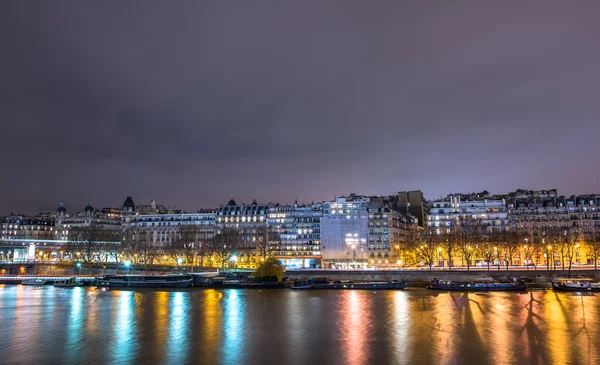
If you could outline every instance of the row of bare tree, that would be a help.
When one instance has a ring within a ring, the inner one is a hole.
[[[578,230],[577,227],[563,228],[556,226],[537,231],[525,232],[517,230],[509,231],[496,231],[492,230],[480,220],[468,216],[458,218],[449,227],[428,227],[423,230],[413,232],[408,238],[408,249],[414,252],[415,259],[432,268],[435,263],[439,261],[447,260],[449,270],[453,265],[453,261],[459,257],[469,270],[475,259],[480,259],[487,263],[488,271],[492,262],[502,262],[508,268],[516,257],[522,258],[523,263],[530,263],[534,261],[539,265],[541,256],[545,258],[547,269],[552,268],[558,260],[563,270],[571,270],[577,252],[585,252],[587,259],[592,260],[597,271],[597,262],[600,257],[600,232],[597,227],[587,231]]]
[[[108,230],[99,225],[92,225],[88,227],[72,227],[69,245],[66,249],[73,260],[80,262],[90,269],[95,264],[112,262],[121,263],[128,261],[135,265],[146,267],[162,262],[168,261],[172,264],[187,266],[192,270],[194,266],[213,266],[218,263],[223,269],[233,257],[261,258],[266,260],[280,245],[279,234],[262,226],[250,232],[245,232],[230,228],[218,230],[216,234],[212,231],[200,226],[179,226],[170,233],[170,238],[157,243],[151,232],[143,228],[133,227],[124,231]]]

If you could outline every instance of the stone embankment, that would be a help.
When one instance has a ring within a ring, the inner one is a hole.
[[[332,280],[379,281],[388,281],[405,279],[409,281],[409,286],[420,287],[427,285],[432,278],[438,278],[446,280],[459,281],[474,281],[484,279],[507,280],[514,277],[527,279],[542,285],[549,285],[555,277],[568,277],[570,272],[559,270],[510,270],[470,271],[468,272],[463,270],[447,271],[436,270],[432,271],[424,270],[348,270],[288,270],[285,275],[291,280],[300,280],[307,279],[311,277],[326,277]],[[570,277],[588,277],[600,282],[600,271],[586,270],[571,270]]]

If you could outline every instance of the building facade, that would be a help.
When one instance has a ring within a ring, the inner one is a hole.
[[[29,260],[40,259],[39,254],[36,258],[35,248],[32,242],[40,241],[36,244],[40,246],[45,246],[47,241],[54,239],[54,221],[43,217],[31,217],[23,215],[10,215],[0,219],[0,261],[24,262]]]
[[[427,201],[424,197],[423,192],[419,190],[412,191],[403,191],[398,193],[393,208],[399,212],[404,214],[408,214],[418,219],[418,225],[422,227],[426,226],[427,217],[429,210],[429,206]]]
[[[105,208],[101,210],[95,210],[90,202],[88,203],[83,212],[69,214],[63,203],[56,209],[55,226],[56,240],[66,241],[70,241],[70,234],[73,233],[73,229],[82,229],[94,227],[99,229],[117,233],[122,231],[122,212],[116,209],[109,208]]]
[[[264,231],[268,230],[268,212],[269,206],[266,204],[258,204],[255,199],[251,204],[237,204],[232,198],[228,204],[220,207],[216,210],[216,234],[227,228],[237,230],[240,234],[242,240],[236,250],[238,254],[236,256],[236,266],[240,268],[255,268],[258,264],[260,260],[257,250],[256,243],[259,234]]]
[[[323,267],[328,268],[348,268],[352,267],[357,268],[367,266],[368,219],[368,210],[371,205],[371,201],[370,197],[352,196],[338,198],[334,201],[323,203],[323,216],[321,224],[321,242],[323,257]]]
[[[508,211],[506,205],[506,201],[502,198],[497,198],[486,192],[476,194],[452,194],[442,199],[430,202],[427,217],[427,227],[432,228],[439,232],[448,231],[452,223],[460,217],[469,216],[482,222],[487,228],[488,232],[504,232],[508,230]]]
[[[322,262],[321,245],[321,232],[322,204],[299,205],[297,203],[293,205],[281,205],[277,204],[273,205],[268,208],[268,228],[279,236],[279,241],[273,255],[279,259],[286,268],[314,268],[321,267]]]
[[[179,238],[183,229],[187,229],[189,233],[193,233],[192,242],[199,244],[213,238],[215,232],[216,222],[216,213],[213,211],[203,211],[195,213],[165,214],[137,214],[130,217],[128,224],[127,229],[133,232],[137,239],[142,241],[154,247],[162,248],[172,246],[173,242]]]
[[[391,267],[400,267],[403,263],[403,254],[408,248],[408,239],[411,230],[417,230],[418,226],[418,219],[410,215],[401,213],[385,205],[377,207],[368,208],[368,266],[376,268]]]

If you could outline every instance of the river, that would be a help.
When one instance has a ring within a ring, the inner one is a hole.
[[[405,291],[309,291],[275,290],[268,291],[199,289],[176,291],[152,290],[124,291],[114,290],[106,291],[83,287],[62,289],[49,286],[40,288],[0,284],[0,363],[17,364],[162,364],[347,364],[352,365],[377,364],[600,364],[600,295],[539,291],[527,293],[436,293],[421,289],[409,289]]]

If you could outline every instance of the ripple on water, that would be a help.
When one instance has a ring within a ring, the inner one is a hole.
[[[546,292],[469,294],[463,293],[434,293],[420,289],[401,291],[244,291],[240,290],[138,291],[99,291],[92,288],[57,289],[52,287],[37,288],[18,286],[0,286],[0,325],[4,335],[0,337],[0,351],[3,361],[10,363],[92,363],[96,364],[159,363],[247,364],[260,363],[305,364],[356,364],[379,363],[409,364],[600,364],[599,296]]]

